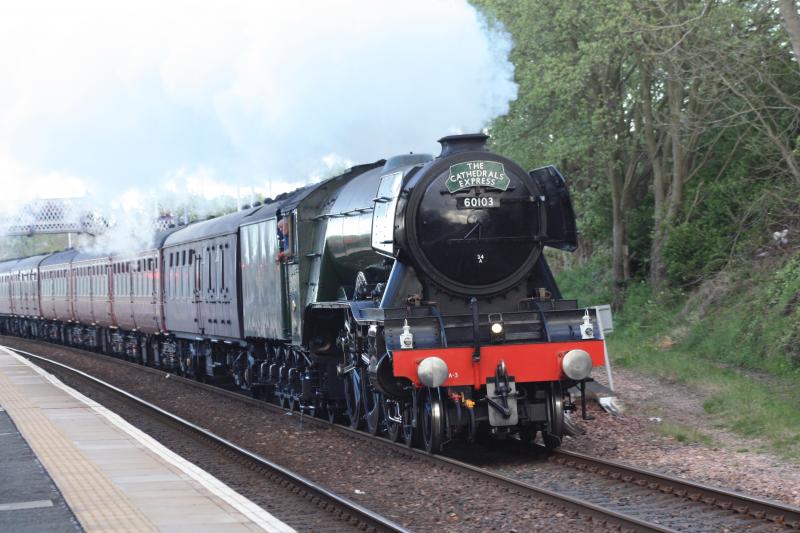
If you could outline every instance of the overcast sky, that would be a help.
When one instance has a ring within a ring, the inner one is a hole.
[[[192,193],[208,197],[252,189],[273,194],[295,187],[348,162],[365,162],[408,151],[438,152],[437,138],[449,133],[477,131],[493,117],[504,112],[517,93],[507,56],[511,45],[507,35],[488,31],[475,10],[463,0],[405,0],[401,2],[319,2],[67,1],[10,0],[0,4],[0,209],[6,209],[30,197],[90,196],[100,203],[129,209],[157,195]]]

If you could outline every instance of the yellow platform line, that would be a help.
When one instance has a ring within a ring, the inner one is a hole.
[[[112,481],[82,454],[70,439],[65,437],[40,409],[25,397],[7,376],[0,372],[0,403],[12,419],[20,432],[51,477],[80,523],[87,532],[155,532],[156,528],[138,509],[134,507]]]

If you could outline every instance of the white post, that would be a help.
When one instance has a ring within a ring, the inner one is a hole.
[[[616,392],[615,391],[614,383],[612,373],[611,363],[606,343],[605,338],[603,339],[604,345],[604,350],[605,364],[609,386],[612,392]]]
[[[603,314],[598,312],[596,316],[597,316],[598,323],[602,336],[604,348],[604,357],[609,387],[613,393],[615,391],[610,358],[605,337],[605,325],[603,319]]]

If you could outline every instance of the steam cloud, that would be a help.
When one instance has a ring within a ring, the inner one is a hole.
[[[56,0],[0,5],[0,157],[0,188],[11,192],[0,199],[0,213],[7,214],[22,202],[33,197],[84,196],[115,213],[143,212],[151,218],[155,206],[191,200],[203,205],[220,196],[254,192],[272,196],[316,179],[353,162],[366,162],[408,151],[437,152],[436,139],[445,134],[480,130],[492,117],[505,112],[517,89],[508,57],[512,41],[502,30],[488,28],[477,11],[464,0],[441,0],[310,2],[129,2],[125,4],[96,1],[60,2]]]

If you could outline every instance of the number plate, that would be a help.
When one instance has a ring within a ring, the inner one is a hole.
[[[476,197],[469,196],[465,197],[457,197],[457,205],[458,209],[477,209],[496,208],[500,207],[500,199],[492,196],[486,196]]]

